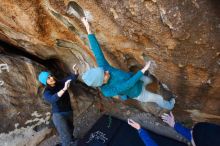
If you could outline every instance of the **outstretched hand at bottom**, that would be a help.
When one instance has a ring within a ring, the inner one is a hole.
[[[174,117],[171,111],[170,114],[168,114],[164,113],[161,117],[163,121],[169,125],[169,126],[174,127],[175,123]]]
[[[134,128],[138,130],[141,128],[140,124],[136,122],[131,119],[128,119],[128,124]]]

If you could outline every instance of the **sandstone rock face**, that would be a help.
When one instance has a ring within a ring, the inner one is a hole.
[[[44,88],[38,81],[38,74],[43,70],[47,70],[44,66],[34,61],[22,56],[7,54],[1,54],[0,57],[0,114],[1,118],[0,125],[1,123],[0,132],[0,144],[4,144],[5,146],[18,145],[37,145],[49,135],[51,135],[51,126],[49,126],[51,120],[50,105],[44,100],[42,95]],[[90,89],[85,88],[83,85],[79,84],[70,87],[69,91],[71,98],[71,103],[73,107],[74,111],[74,117],[76,118],[89,107],[93,103],[94,97],[96,93]],[[56,71],[50,70],[53,71],[56,75]]]
[[[8,132],[13,130],[17,128],[29,126],[36,123],[40,118],[44,118],[46,117],[45,113],[49,111],[49,106],[45,104],[42,99],[41,88],[39,88],[39,84],[37,81],[37,75],[39,71],[43,69],[43,66],[33,61],[23,57],[16,56],[0,55],[0,64],[1,68],[0,73],[1,74],[0,79],[2,83],[0,87],[0,111],[1,119],[0,123],[1,125],[0,132]],[[33,120],[38,117],[39,119],[32,123],[26,122],[29,120]]]
[[[194,121],[220,121],[220,102],[219,98],[220,94],[220,40],[219,36],[220,32],[219,3],[217,0],[202,0],[198,1],[194,0],[177,1],[163,0],[85,0],[75,0],[84,10],[98,39],[106,57],[112,65],[127,71],[140,69],[148,59],[153,60],[154,64],[150,71],[158,80],[168,86],[171,91],[178,96],[175,111],[177,118],[183,120],[192,118],[186,112],[190,113]],[[78,18],[67,16],[66,9],[69,0],[56,0],[22,1],[2,0],[0,8],[0,39],[6,42],[22,48],[27,52],[45,60],[53,58],[57,58],[66,64],[69,71],[73,63],[78,63],[81,73],[90,67],[95,65],[95,60],[89,48],[85,30]]]

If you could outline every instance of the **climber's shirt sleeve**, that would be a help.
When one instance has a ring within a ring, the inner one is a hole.
[[[96,38],[94,34],[89,34],[88,37],[90,45],[90,47],[96,59],[96,61],[99,67],[105,67],[103,68],[110,66],[105,57]]]
[[[111,85],[105,85],[101,87],[102,92],[105,97],[110,97],[118,95],[123,92],[134,86],[137,81],[143,76],[143,73],[140,71],[139,71],[135,74],[129,79],[120,83]]]
[[[115,89],[117,93],[121,93],[121,92],[125,91],[134,86],[135,83],[136,85],[136,83],[143,75],[144,74],[140,71],[138,71],[138,72],[131,77],[131,78],[126,81],[125,81],[122,83],[115,85]]]
[[[64,84],[67,80],[72,80],[72,82],[75,82],[77,80],[78,76],[78,74],[70,74],[72,75],[65,77],[67,78],[62,79],[61,82],[62,83]]]
[[[48,90],[44,92],[44,99],[48,102],[52,104],[56,102],[56,100],[57,102],[59,98],[60,98],[57,93],[53,94]]]

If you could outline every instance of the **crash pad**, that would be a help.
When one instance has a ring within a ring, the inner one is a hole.
[[[133,128],[124,121],[121,120],[107,115],[104,115],[98,120],[88,132],[79,142],[78,146],[145,146],[139,135],[137,130]],[[154,141],[160,146],[187,146],[187,144],[183,143],[180,142],[170,138],[156,134],[155,133],[145,129],[149,134]]]

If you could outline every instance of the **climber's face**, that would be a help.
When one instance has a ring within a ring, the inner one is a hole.
[[[109,83],[108,82],[110,78],[110,74],[109,71],[105,71],[104,75],[103,84]]]
[[[47,79],[47,84],[53,87],[55,85],[56,81],[54,77],[55,76],[49,75]]]

